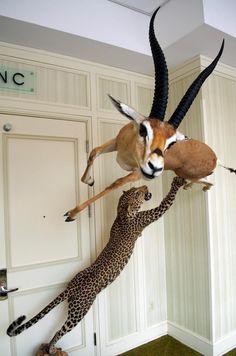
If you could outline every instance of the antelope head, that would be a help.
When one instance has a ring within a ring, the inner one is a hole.
[[[192,83],[181,100],[176,109],[168,121],[164,121],[168,98],[168,70],[164,54],[155,36],[154,27],[154,19],[159,8],[153,14],[150,21],[149,32],[149,40],[154,64],[155,74],[155,86],[152,107],[148,118],[142,115],[127,105],[115,99],[110,95],[109,96],[115,107],[124,115],[133,121],[136,131],[135,138],[139,144],[140,149],[139,156],[139,167],[144,177],[151,179],[160,175],[164,168],[164,153],[173,143],[186,137],[177,130],[180,124],[198,93],[202,85],[206,79],[212,72],[220,59],[224,46],[224,40],[223,40],[219,53],[209,66],[204,69]]]

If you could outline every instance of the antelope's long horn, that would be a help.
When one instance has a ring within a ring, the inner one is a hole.
[[[224,47],[224,41],[223,39],[221,47],[219,52],[215,58],[208,67],[207,67],[201,72],[188,89],[178,105],[175,111],[172,115],[170,119],[168,120],[169,124],[170,124],[176,128],[179,126],[182,120],[189,109],[193,101],[197,95],[202,85],[207,78],[212,72],[216,66],[222,54]]]
[[[155,72],[155,86],[154,93],[153,102],[151,110],[149,117],[153,117],[158,119],[162,121],[164,120],[167,104],[168,98],[168,70],[164,55],[162,50],[155,36],[154,27],[154,21],[156,14],[160,8],[160,6],[153,14],[150,21],[149,30],[149,40],[154,64]]]

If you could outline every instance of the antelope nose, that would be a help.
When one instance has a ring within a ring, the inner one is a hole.
[[[154,165],[150,162],[148,162],[148,166],[153,170],[155,171],[155,169]]]
[[[150,162],[148,162],[148,166],[152,169],[154,173],[157,172],[161,171],[164,169],[162,168],[157,168]]]

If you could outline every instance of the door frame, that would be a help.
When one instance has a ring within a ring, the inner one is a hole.
[[[92,112],[87,110],[80,110],[77,108],[72,108],[67,105],[59,105],[38,103],[25,99],[19,101],[17,98],[4,97],[0,95],[0,114],[10,116],[21,116],[54,120],[58,120],[79,122],[83,122],[86,126],[86,136],[88,143],[88,148],[92,146]],[[0,233],[2,237],[0,253],[1,268],[7,268],[6,249],[4,237],[6,233],[5,228],[5,221],[4,206],[0,206]],[[89,226],[88,224],[90,243],[90,249],[91,263],[96,257],[96,247],[95,226],[94,209],[91,209],[90,215],[88,220]],[[92,317],[93,321],[93,332],[96,333],[96,317],[97,301],[93,305]],[[93,188],[88,188],[88,197],[93,196]],[[3,202],[4,199],[4,191],[0,189],[0,197]],[[0,171],[0,178],[3,182],[4,175],[4,171]],[[8,309],[6,306],[6,313],[1,317],[8,318]],[[93,350],[95,356],[97,348],[94,344]],[[3,167],[3,158],[1,154],[0,161]],[[1,303],[7,304],[7,300]],[[88,157],[88,150],[87,155]]]

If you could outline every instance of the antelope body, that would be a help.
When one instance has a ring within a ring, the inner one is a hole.
[[[111,191],[120,187],[125,184],[136,181],[142,178],[148,179],[152,179],[159,176],[165,170],[173,170],[178,176],[190,181],[184,188],[190,187],[193,183],[204,183],[203,191],[209,189],[212,184],[201,179],[211,174],[215,168],[217,163],[217,159],[216,155],[209,146],[199,141],[187,138],[177,130],[182,120],[187,112],[205,80],[212,72],[220,59],[224,46],[224,41],[223,41],[219,52],[211,64],[202,71],[189,87],[176,109],[168,121],[164,121],[168,98],[168,71],[164,55],[160,46],[155,36],[154,27],[154,20],[159,7],[153,14],[150,21],[149,32],[149,38],[155,70],[155,86],[153,102],[149,117],[145,117],[126,104],[114,99],[110,94],[109,96],[112,102],[118,111],[132,121],[120,129],[117,136],[104,144],[93,149],[90,154],[86,168],[81,180],[91,186],[95,183],[92,174],[92,165],[95,159],[101,154],[114,151],[117,151],[117,162],[122,168],[130,173],[124,177],[118,179],[113,183],[102,191],[85,202],[66,213],[66,221],[73,221],[76,214],[98,199]],[[236,170],[228,168],[231,172]]]

